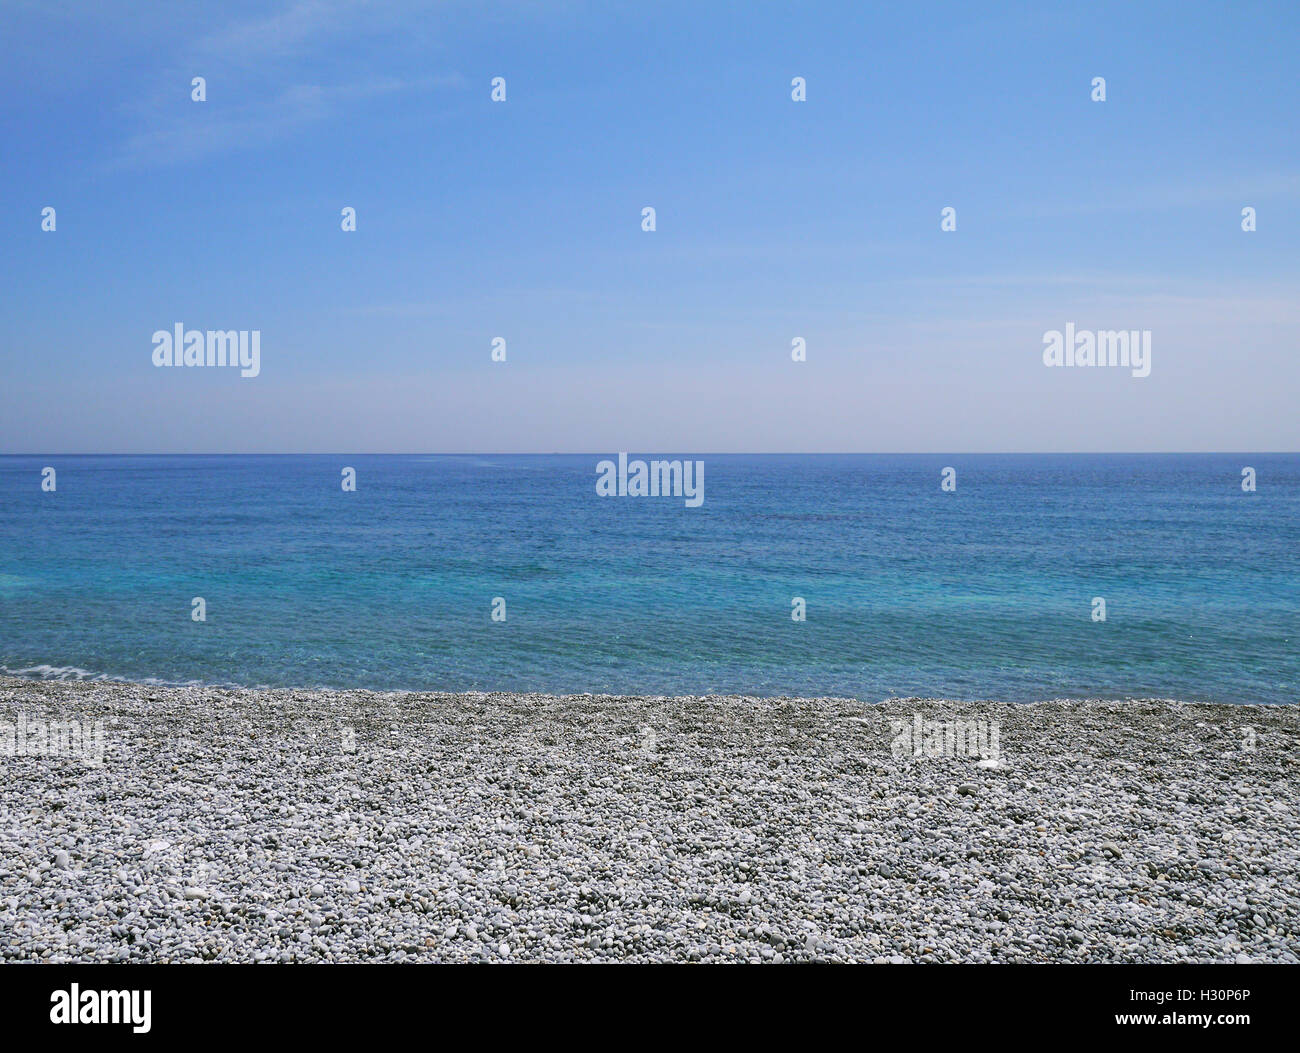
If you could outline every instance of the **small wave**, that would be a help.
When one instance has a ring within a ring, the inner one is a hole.
[[[0,666],[0,672],[13,676],[60,680],[94,680],[109,679],[105,674],[97,674],[79,667],[71,666],[54,666],[46,664],[42,664],[19,669],[15,669],[5,666]]]
[[[54,666],[47,664],[39,664],[30,667],[14,668],[0,665],[0,673],[11,676],[44,680],[90,682],[108,681],[134,683],[150,686],[168,687],[221,686],[239,686],[237,685],[205,685],[201,680],[169,680],[153,677],[142,678],[116,675],[102,672],[94,672],[74,666]]]

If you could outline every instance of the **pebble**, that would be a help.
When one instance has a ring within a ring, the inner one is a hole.
[[[8,757],[0,790],[6,845],[0,876],[0,960],[75,962],[223,961],[312,962],[396,961],[1295,962],[1300,954],[1300,810],[1288,804],[1299,735],[1293,708],[1079,700],[1017,705],[902,699],[872,705],[845,699],[688,698],[284,691],[29,681],[0,676],[0,719],[99,719],[107,712],[105,764],[90,776],[71,759]],[[997,720],[1003,756],[970,783],[970,758],[893,756],[890,727],[915,718]],[[1249,756],[1222,753],[1247,715],[1260,744]],[[653,764],[637,748],[642,727],[656,732]],[[61,808],[33,808],[55,794]]]

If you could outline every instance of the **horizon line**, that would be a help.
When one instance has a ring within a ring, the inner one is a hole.
[[[695,451],[692,456],[730,457],[751,456],[791,456],[808,457],[831,456],[1154,456],[1300,455],[1300,450],[1092,450],[1045,451],[1041,450],[915,451],[888,450],[862,451]],[[610,451],[556,451],[253,451],[231,452],[215,451],[181,452],[156,451],[136,452],[109,451],[97,452],[0,452],[0,457],[313,457],[340,456],[436,456],[441,457],[608,456]],[[631,453],[631,449],[611,451],[614,453]],[[641,456],[664,456],[648,453]]]

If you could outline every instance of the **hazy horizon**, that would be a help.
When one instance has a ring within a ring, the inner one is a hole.
[[[993,450],[838,450],[816,451],[777,450],[720,450],[659,448],[611,449],[602,450],[475,450],[457,451],[435,450],[401,450],[381,451],[369,450],[253,451],[248,452],[204,451],[16,451],[0,453],[0,457],[15,458],[50,457],[314,457],[341,456],[364,457],[514,457],[581,456],[604,457],[623,452],[633,455],[681,455],[741,457],[934,457],[938,456],[979,457],[1170,456],[1284,456],[1300,454],[1300,450]]]

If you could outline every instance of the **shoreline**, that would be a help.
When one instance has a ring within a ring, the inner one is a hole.
[[[11,961],[1296,961],[1300,960],[1300,711],[1289,705],[1064,699],[1027,703],[788,698],[392,692],[161,686],[114,681],[30,680],[0,675],[0,722],[76,726],[84,746],[102,724],[102,765],[68,754],[0,754],[4,856],[0,863],[0,958]],[[936,754],[898,747],[918,719],[937,725]]]
[[[459,690],[417,687],[403,688],[316,686],[285,686],[240,684],[232,682],[138,680],[77,670],[85,675],[63,676],[28,676],[30,670],[0,671],[0,684],[102,686],[135,689],[195,691],[265,694],[303,694],[317,696],[363,695],[368,696],[472,697],[521,696],[553,699],[624,698],[671,700],[680,698],[701,699],[745,699],[763,701],[839,701],[868,706],[900,702],[928,702],[957,705],[1000,705],[1033,706],[1049,703],[1113,704],[1155,703],[1179,706],[1197,706],[1289,709],[1300,706],[1300,702],[1231,702],[1146,695],[1130,695],[1122,698],[1084,695],[1068,696],[1062,695],[1010,702],[993,698],[971,699],[952,699],[939,696],[891,695],[873,700],[845,695],[775,695],[734,692],[687,694],[596,692],[557,692],[541,690]],[[77,667],[30,667],[72,670]]]

